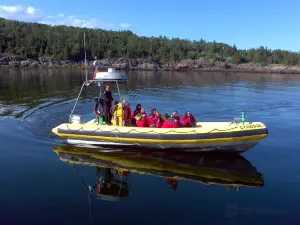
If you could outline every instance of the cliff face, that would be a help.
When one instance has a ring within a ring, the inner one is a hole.
[[[170,62],[161,64],[147,59],[133,59],[129,60],[122,58],[116,59],[106,59],[100,60],[101,64],[100,68],[101,67],[113,67],[117,69],[124,70],[154,70],[177,71],[199,70],[208,71],[226,71],[249,72],[272,73],[300,73],[300,66],[292,66],[277,65],[270,64],[272,65],[261,66],[260,64],[250,63],[236,64],[232,64],[227,61],[218,61],[211,59],[200,59],[194,60],[190,59],[184,60],[177,62]],[[0,59],[0,66],[7,67],[26,67],[49,68],[79,67],[84,67],[84,61],[77,62],[66,60],[53,61],[53,60],[45,58],[40,58],[37,60],[27,59],[20,57],[16,57],[2,56]],[[93,61],[87,61],[88,67],[93,67],[92,65]]]

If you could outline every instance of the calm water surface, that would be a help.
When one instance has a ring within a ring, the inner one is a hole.
[[[195,224],[300,224],[300,210],[299,206],[300,194],[299,138],[300,118],[300,75],[273,75],[222,73],[175,73],[129,72],[129,100],[132,106],[141,102],[148,111],[154,106],[163,113],[176,110],[181,114],[187,110],[191,111],[199,121],[229,121],[245,112],[248,120],[265,122],[269,128],[269,137],[241,156],[234,156],[210,154],[155,153],[132,151],[127,153],[118,148],[111,154],[102,149],[75,148],[65,145],[63,141],[51,133],[51,129],[61,123],[66,121],[85,76],[82,71],[58,70],[1,70],[0,71],[0,127],[1,151],[0,221],[0,225],[68,224]],[[88,88],[83,94],[84,98],[79,103],[76,112],[88,118],[93,118],[93,88]]]

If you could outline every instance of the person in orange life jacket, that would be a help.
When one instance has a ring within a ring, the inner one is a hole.
[[[156,109],[154,108],[152,109],[151,110],[151,111],[148,117],[148,122],[150,127],[155,127],[155,123]]]
[[[155,122],[155,127],[157,128],[161,128],[162,124],[163,124],[163,120],[159,112],[156,112],[154,120]]]
[[[171,118],[169,118],[165,120],[164,121],[162,125],[162,128],[178,128],[180,123],[180,119],[177,113],[177,111],[175,111],[171,114]]]
[[[111,124],[111,116],[112,118],[111,111],[112,102],[113,100],[112,93],[111,93],[109,85],[107,85],[105,90],[103,99],[104,101],[104,109],[105,123],[107,124]]]
[[[131,120],[131,110],[129,105],[127,101],[125,100],[127,99],[123,99],[123,109],[122,114],[123,124],[124,126],[128,126],[130,124]]]
[[[137,104],[136,106],[136,110],[135,108],[134,112],[132,112],[131,117],[131,124],[134,125],[136,124],[136,120],[135,117],[139,114],[141,113],[141,104]]]
[[[185,127],[194,127],[196,125],[196,121],[194,117],[190,112],[186,112],[182,118],[181,121],[181,125]]]
[[[139,127],[149,127],[148,120],[146,113],[144,108],[142,108],[141,111],[141,113],[136,116],[136,125]]]

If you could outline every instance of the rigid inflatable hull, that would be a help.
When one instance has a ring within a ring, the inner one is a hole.
[[[190,150],[196,148],[201,151],[219,151],[242,152],[246,151],[254,146],[268,135],[268,128],[262,123],[257,122],[253,123],[245,123],[244,125],[240,123],[219,122],[207,122],[199,123],[202,127],[184,128],[158,128],[124,127],[92,124],[91,122],[84,124],[74,124],[64,123],[53,129],[52,132],[63,138],[67,139],[70,144],[89,145],[127,146],[169,149],[168,148],[184,149],[188,148]]]

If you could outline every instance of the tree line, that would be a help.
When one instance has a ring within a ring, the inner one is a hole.
[[[134,59],[138,58],[147,59],[161,63],[173,62],[177,62],[184,59],[213,59],[223,61],[228,60],[234,64],[251,62],[263,64],[276,64],[293,65],[300,64],[300,53],[281,50],[271,50],[264,47],[254,48],[247,50],[238,50],[235,45],[231,46],[225,43],[209,42],[202,40],[188,40],[176,38],[158,37],[148,37],[138,36],[128,30],[122,31],[109,31],[98,29],[79,28],[70,26],[53,26],[35,23],[31,23],[8,20],[0,18],[0,53],[4,53],[12,55],[17,55],[28,58],[35,59],[39,57],[48,57],[57,60],[69,60],[80,61],[84,59],[84,46],[83,42],[84,32],[86,35],[86,47],[87,59],[92,60],[96,55],[99,59],[108,58],[123,57],[127,59]]]

